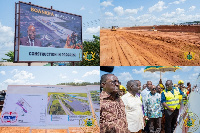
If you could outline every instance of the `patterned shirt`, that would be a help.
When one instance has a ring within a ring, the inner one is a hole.
[[[146,98],[145,100],[145,104],[144,108],[145,116],[147,116],[149,118],[157,118],[162,117],[162,115],[161,108],[162,110],[161,95],[159,93],[155,93],[153,96],[151,93],[149,93]]]
[[[128,133],[128,126],[125,113],[125,108],[123,103],[121,99],[120,98],[114,99],[113,99],[111,95],[110,95],[104,91],[102,91],[100,95],[100,132],[103,133]]]

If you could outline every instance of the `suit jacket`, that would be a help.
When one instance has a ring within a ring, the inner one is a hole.
[[[29,46],[30,46],[29,39],[28,37],[22,37],[24,38],[20,38],[20,45]],[[38,46],[41,47],[41,41],[37,39],[35,39],[34,42],[34,46]]]

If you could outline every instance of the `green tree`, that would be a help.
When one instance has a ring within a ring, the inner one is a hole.
[[[84,57],[83,60],[80,64],[83,66],[99,66],[100,64],[100,37],[93,35],[94,40],[92,41],[84,41],[83,44],[83,53],[86,52],[88,52],[88,54],[91,54],[91,52],[95,53],[94,58],[95,56],[94,60],[88,61],[87,59],[86,61]]]
[[[9,59],[6,59],[2,58],[2,60],[9,62],[14,62],[14,52],[13,51],[9,51],[9,52],[5,54],[5,55],[9,57]]]

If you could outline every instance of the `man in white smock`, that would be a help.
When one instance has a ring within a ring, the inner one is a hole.
[[[128,128],[130,132],[136,132],[141,133],[142,129],[144,129],[144,124],[145,122],[143,118],[142,103],[141,99],[140,98],[136,93],[138,93],[138,90],[141,89],[141,82],[138,80],[131,80],[127,82],[127,86],[128,92],[124,95],[121,98],[124,103],[125,107],[126,116],[128,124]]]

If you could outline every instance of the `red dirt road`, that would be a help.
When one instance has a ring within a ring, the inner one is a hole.
[[[122,30],[112,31],[104,29],[100,31],[100,65],[103,66],[145,66],[150,65],[155,66],[153,65],[172,66],[193,66],[200,65],[200,33],[166,32],[153,31],[141,30]],[[195,53],[194,60],[187,61],[185,58],[184,52],[191,52]]]

